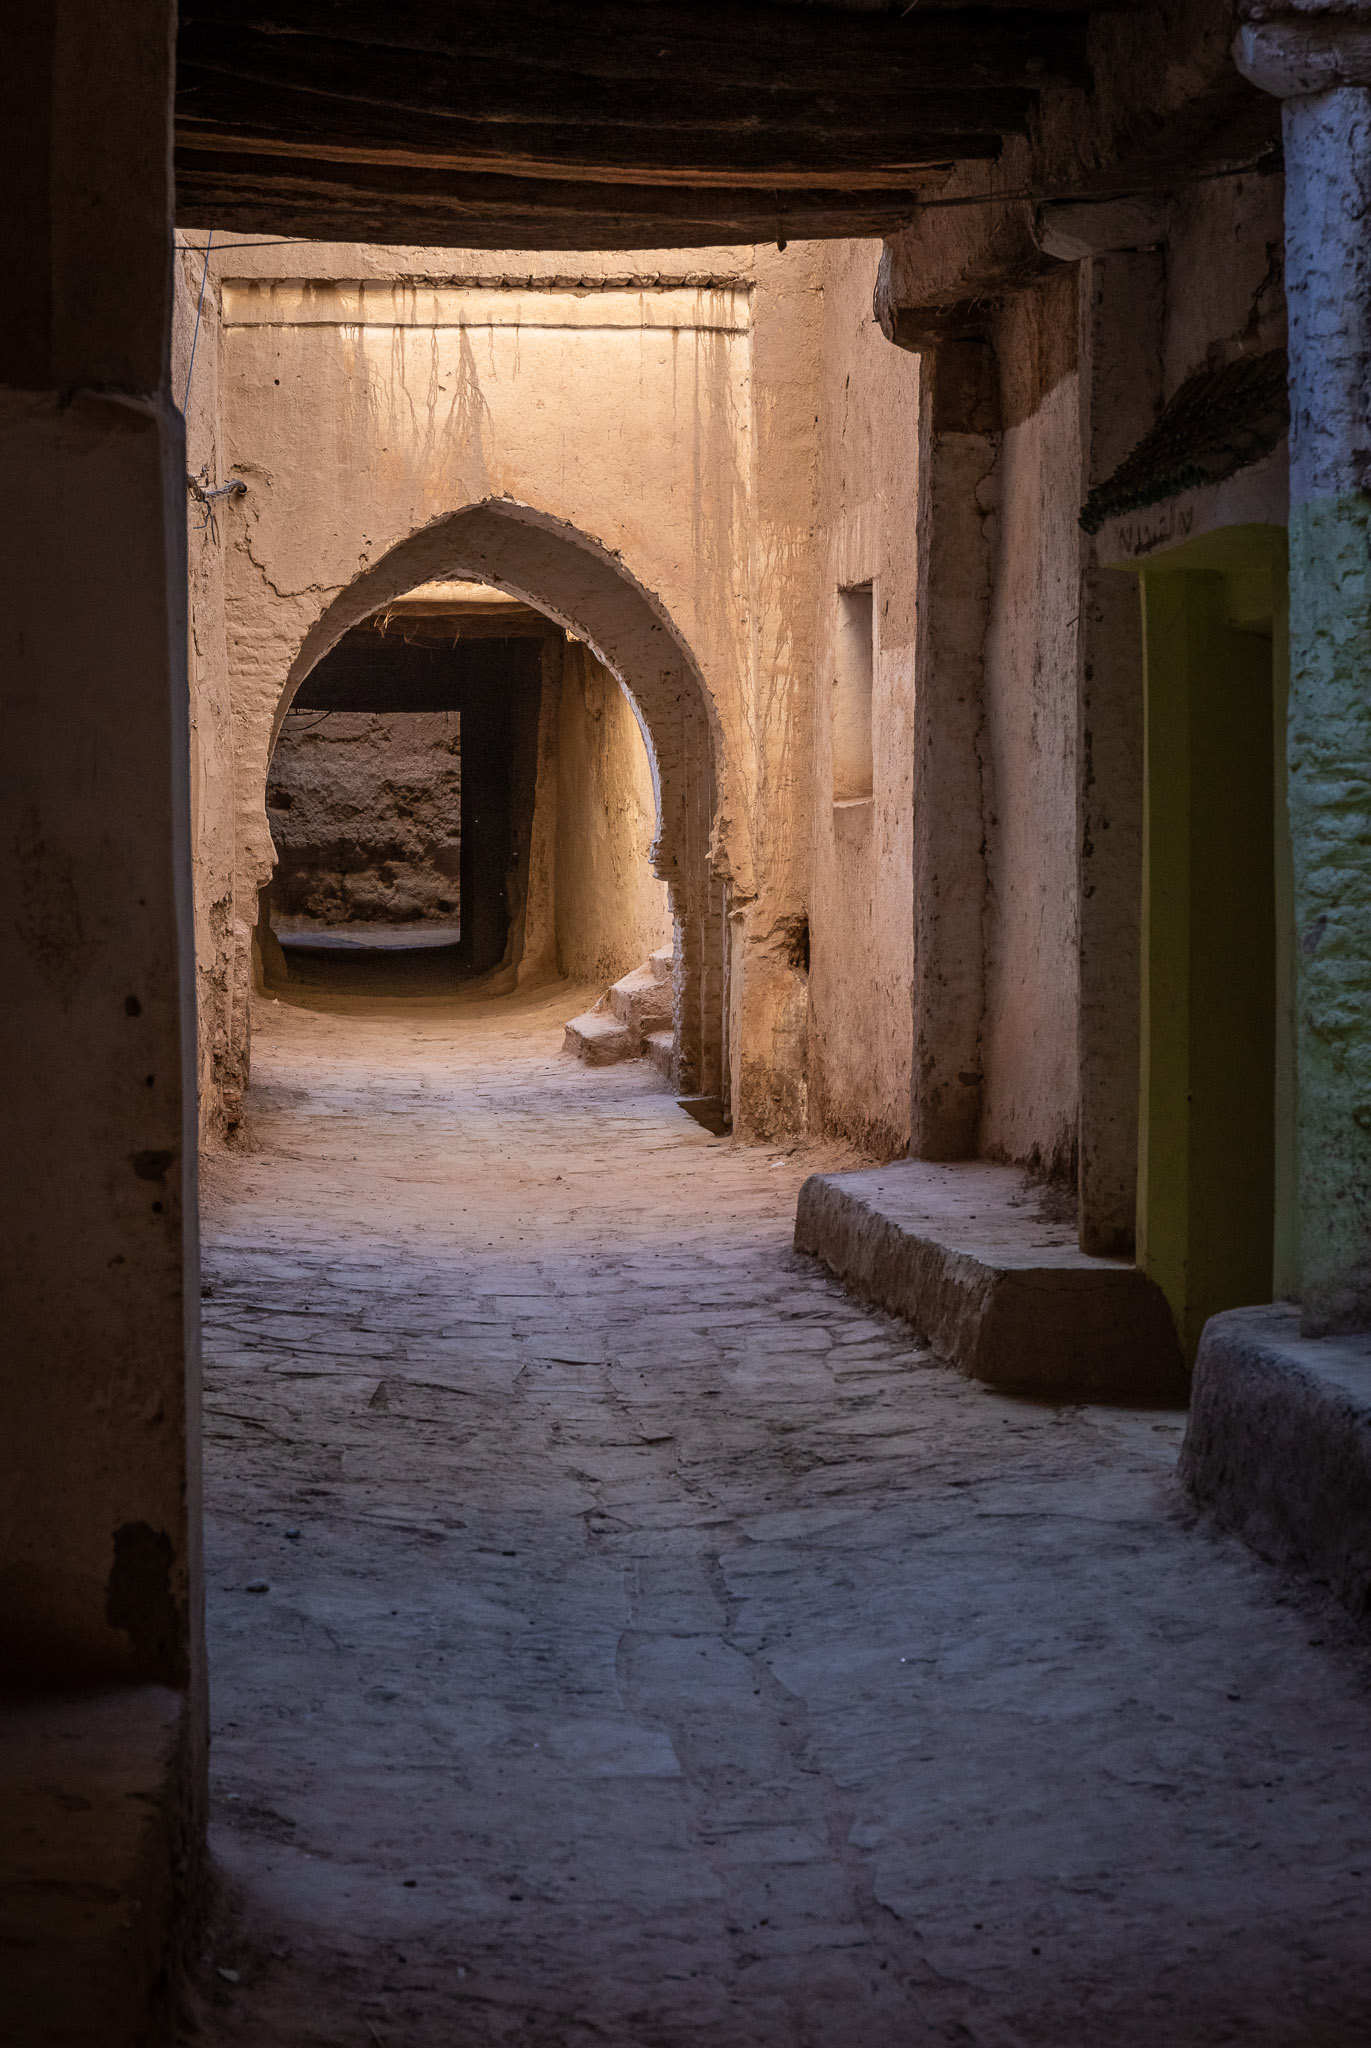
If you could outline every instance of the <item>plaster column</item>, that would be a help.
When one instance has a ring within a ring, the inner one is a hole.
[[[991,592],[999,447],[999,378],[994,348],[986,339],[948,339],[923,356],[917,632],[915,669],[913,1074],[910,1155],[935,1160],[967,1158],[977,1154],[982,1091],[981,1036],[985,996],[986,834],[990,803],[984,745],[984,646]]]
[[[1079,1027],[1079,1224],[1081,1249],[1096,1255],[1133,1256],[1137,1194],[1140,998],[1139,967],[1143,782],[1142,636],[1136,580],[1126,572],[1096,567],[1093,542],[1082,532],[1077,754]],[[1080,265],[1082,503],[1152,425],[1160,402],[1163,257],[1159,251],[1102,254]]]
[[[1136,579],[1126,572],[1096,566],[1094,542],[1082,532],[1077,704],[1079,1223],[1081,1249],[1096,1255],[1133,1256],[1137,1200],[1140,991],[1139,971],[1143,782],[1143,674],[1141,622]],[[1154,244],[1164,238],[1165,221],[1128,203],[1055,209],[1044,244],[1079,261],[1081,500],[1114,469],[1152,426],[1161,404],[1161,338],[1166,262],[1159,246],[1135,246],[1145,236]]]
[[[1286,7],[1243,27],[1234,52],[1244,75],[1283,100],[1291,414],[1289,797],[1298,960],[1298,1058],[1305,1335],[1371,1326],[1371,233],[1371,7],[1360,5],[1335,14],[1314,6]]]
[[[170,133],[175,15],[167,0],[52,0],[19,11],[0,94],[8,315],[0,324],[0,557],[5,563],[3,768],[0,772],[0,1060],[5,1078],[5,1170],[0,1179],[0,1659],[12,1680],[35,1685],[159,1684],[186,1693],[199,1673],[193,941],[190,903],[184,433],[168,380],[171,243]]]

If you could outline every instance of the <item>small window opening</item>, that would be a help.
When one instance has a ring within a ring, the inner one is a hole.
[[[874,613],[872,584],[839,590],[835,659],[832,744],[833,762],[833,801],[839,803],[867,800],[873,795],[872,701],[874,665]]]

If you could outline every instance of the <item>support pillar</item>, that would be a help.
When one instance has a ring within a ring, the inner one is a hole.
[[[14,20],[0,92],[7,317],[0,321],[0,540],[5,728],[0,783],[0,1029],[5,1169],[0,1178],[0,1668],[28,1699],[8,1714],[0,1884],[17,1913],[0,1990],[0,2038],[97,2041],[115,2048],[171,2041],[178,1937],[194,1908],[194,1868],[203,1814],[204,1727],[199,1564],[194,1002],[189,840],[184,433],[168,377],[172,237],[171,134],[175,9],[169,0],[34,0]]]
[[[1083,1252],[1128,1258],[1134,1254],[1138,1144],[1139,1008],[1139,920],[1143,791],[1143,710],[1142,637],[1136,581],[1128,572],[1095,566],[1093,542],[1082,533],[1077,754],[1079,1029],[1079,1242]],[[1079,263],[1082,502],[1152,426],[1161,402],[1161,336],[1165,267],[1160,248],[1119,248],[1093,253]],[[1160,224],[1132,222],[1136,208],[1089,208],[1096,232],[1162,232]]]
[[[197,1660],[198,1593],[187,1377],[196,1335],[193,945],[189,867],[184,434],[168,381],[171,244],[170,133],[174,11],[164,0],[55,1],[27,12],[23,51],[6,72],[3,156],[13,161],[6,291],[23,318],[0,323],[0,553],[6,566],[4,770],[0,780],[0,932],[7,1169],[0,1182],[5,1364],[0,1432],[0,1627],[9,1671],[32,1679],[188,1683]]]
[[[1337,11],[1297,7],[1243,27],[1234,52],[1246,77],[1283,100],[1291,416],[1289,803],[1295,895],[1304,1335],[1312,1336],[1371,1327],[1371,724],[1371,237],[1371,8]]]
[[[999,378],[994,348],[988,339],[947,339],[922,358],[924,379],[919,528],[921,539],[915,681],[913,1076],[910,1152],[919,1159],[954,1160],[976,1156],[982,1096],[981,1035],[985,997],[986,821],[989,813],[984,742],[984,644],[990,603],[999,448]]]

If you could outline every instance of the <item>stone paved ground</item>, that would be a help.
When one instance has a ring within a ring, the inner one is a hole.
[[[269,1007],[257,1043],[254,1149],[209,1173],[207,1417],[215,1855],[221,1874],[192,2038],[213,2048],[486,2048],[922,2048],[1099,2048],[1363,2044],[1371,2039],[1371,1663],[1357,1626],[1187,1516],[1172,1484],[1180,1417],[1012,1402],[962,1382],[788,1249],[795,1192],[812,1159],[730,1148],[694,1126],[642,1065],[592,1071],[559,1057],[560,1023],[583,999],[564,990],[484,1005],[355,1003],[351,1012]]]

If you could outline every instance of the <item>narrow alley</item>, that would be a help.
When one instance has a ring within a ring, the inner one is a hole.
[[[1046,1406],[997,1396],[929,1359],[902,1325],[864,1309],[789,1245],[798,1185],[834,1151],[743,1149],[696,1126],[644,1060],[595,1070],[559,1053],[569,994],[563,984],[496,1001],[308,996],[261,1006],[244,1149],[210,1158],[205,1192],[206,1482],[215,1895],[196,1998],[204,2048],[433,2048],[509,2041],[523,2048],[861,2048],[1331,2044],[1371,2038],[1364,1904],[1371,1867],[1371,1663],[1364,1633],[1316,1587],[1288,1581],[1193,1516],[1173,1477],[1182,1413]]]

